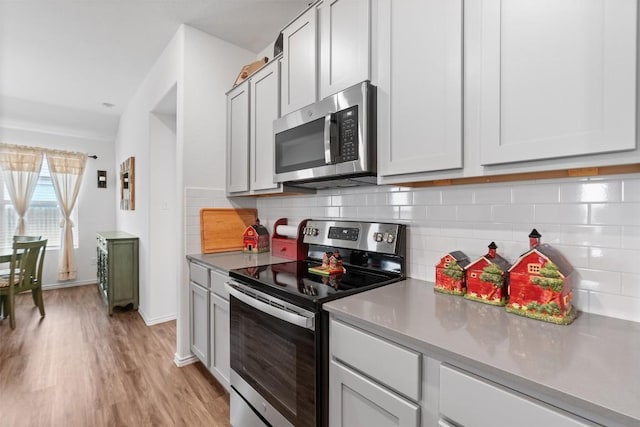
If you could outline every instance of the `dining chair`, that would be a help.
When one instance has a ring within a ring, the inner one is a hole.
[[[47,240],[46,239],[31,241],[14,241],[13,246],[13,252],[10,263],[10,272],[8,276],[0,277],[0,295],[8,306],[7,314],[9,315],[11,328],[15,330],[15,295],[23,291],[31,290],[34,301],[39,310],[43,318],[45,314],[42,292],[42,278],[43,264]]]
[[[19,242],[32,241],[41,240],[41,236],[36,236],[18,235],[14,235],[13,238],[13,242]],[[8,269],[0,269],[0,277],[4,276],[8,276],[10,272],[10,269],[6,268]]]

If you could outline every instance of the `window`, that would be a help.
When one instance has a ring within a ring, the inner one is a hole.
[[[62,220],[46,159],[44,159],[37,185],[27,212],[26,219],[27,224],[26,235],[40,235],[44,238],[48,239],[47,248],[60,247],[61,232],[60,221]],[[17,215],[13,207],[1,172],[0,174],[0,248],[12,248],[12,240],[17,224]],[[71,218],[74,224],[74,247],[78,247],[78,222],[77,210],[75,207]]]
[[[531,274],[539,274],[541,268],[541,264],[535,263],[532,263],[528,264],[528,273]]]

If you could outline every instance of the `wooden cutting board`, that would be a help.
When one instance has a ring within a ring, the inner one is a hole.
[[[229,251],[242,250],[243,246],[243,233],[249,225],[255,224],[257,213],[257,209],[236,209],[214,208],[203,208],[200,212],[201,246],[202,253],[212,253]]]

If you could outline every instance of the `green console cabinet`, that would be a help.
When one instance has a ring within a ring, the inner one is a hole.
[[[113,307],[118,306],[124,307],[131,304],[136,311],[139,303],[139,287],[138,252],[139,241],[138,237],[119,231],[97,232],[97,266],[98,288],[103,299],[108,308],[109,315],[113,314]]]

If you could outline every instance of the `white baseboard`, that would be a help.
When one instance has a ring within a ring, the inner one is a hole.
[[[180,357],[176,352],[174,355],[174,361],[175,365],[179,367],[183,367],[196,362],[200,360],[196,357],[196,356],[192,354],[186,357]]]
[[[176,320],[177,317],[175,313],[170,315],[162,316],[154,318],[149,318],[144,312],[140,306],[139,305],[138,312],[147,326],[150,326],[171,321]]]
[[[97,285],[97,282],[93,280],[84,280],[86,281],[63,282],[42,285],[42,290],[48,290],[66,288],[71,287],[91,285]]]

